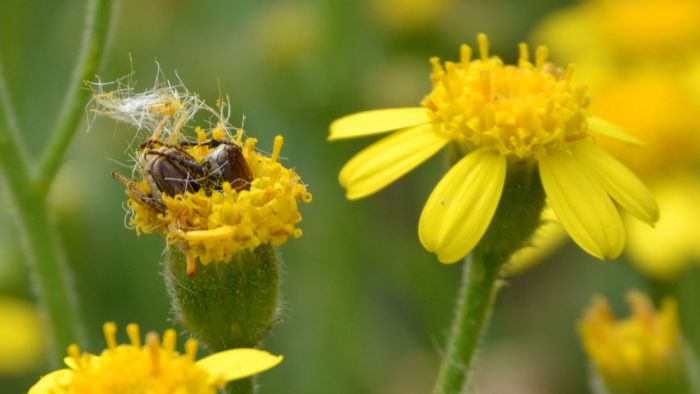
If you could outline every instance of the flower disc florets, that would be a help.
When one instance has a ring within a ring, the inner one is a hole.
[[[69,346],[65,363],[69,368],[55,371],[45,376],[29,390],[29,394],[170,394],[178,393],[186,394],[214,394],[227,382],[247,377],[271,368],[280,363],[282,358],[257,349],[233,349],[217,353],[196,361],[197,341],[190,338],[185,344],[185,354],[180,354],[176,349],[177,332],[171,329],[166,330],[161,341],[159,335],[154,332],[147,333],[145,343],[142,344],[139,326],[135,324],[129,324],[126,329],[131,344],[118,344],[116,338],[117,326],[113,323],[109,322],[104,324],[103,328],[107,346],[99,355],[82,352],[78,346],[74,344]]]
[[[271,156],[257,152],[255,138],[244,138],[244,130],[238,129],[234,136],[229,132],[227,102],[219,99],[217,110],[208,106],[200,99],[182,86],[161,82],[154,89],[141,93],[135,93],[129,78],[126,84],[122,79],[110,84],[94,83],[93,111],[149,131],[150,134],[135,153],[134,179],[129,179],[119,174],[113,176],[126,186],[128,195],[129,225],[139,233],[158,233],[165,237],[169,245],[181,247],[188,259],[188,272],[194,274],[197,260],[204,264],[214,261],[228,261],[239,251],[252,250],[263,244],[281,245],[290,236],[299,238],[303,232],[294,226],[302,220],[297,201],[311,202],[311,195],[294,171],[283,166],[278,160],[283,143],[283,136],[276,136]],[[213,129],[195,128],[196,138],[187,137],[185,131],[199,110],[215,118]],[[105,87],[115,84],[117,89],[105,93]]]
[[[439,127],[438,132],[451,139],[467,145],[470,150],[482,147],[494,147],[502,154],[515,156],[520,159],[535,155],[561,141],[568,141],[585,138],[587,134],[587,109],[590,99],[585,89],[572,84],[573,66],[569,66],[565,71],[546,63],[547,51],[545,47],[538,48],[534,65],[528,59],[528,49],[525,43],[520,46],[520,60],[518,65],[504,65],[500,58],[488,55],[488,43],[485,35],[479,35],[481,58],[471,61],[471,48],[466,45],[461,46],[461,63],[445,62],[444,68],[436,57],[432,59],[434,70],[432,76],[434,89],[421,103],[429,110],[429,115]]]
[[[158,209],[147,200],[131,193],[127,205],[131,212],[130,223],[138,233],[158,233],[164,236],[169,244],[182,246],[188,257],[188,267],[193,270],[196,259],[205,264],[214,261],[229,261],[235,253],[244,250],[252,250],[262,244],[282,245],[290,235],[298,239],[303,232],[294,226],[302,220],[298,207],[298,200],[310,202],[311,196],[297,174],[279,163],[278,159],[283,140],[280,135],[276,138],[272,156],[267,156],[255,150],[256,138],[242,139],[242,129],[237,139],[229,138],[222,129],[215,129],[211,138],[241,147],[243,159],[249,168],[251,179],[249,183],[235,187],[228,181],[223,182],[220,188],[209,189],[203,188],[173,195],[161,194],[163,209]],[[216,148],[204,143],[206,139],[204,132],[200,130],[199,144],[181,144],[180,149],[195,159],[196,163],[204,163],[206,158]],[[147,180],[146,174],[142,174],[142,179],[132,185],[145,195],[153,195],[153,187]],[[145,153],[151,147],[144,147],[141,153]]]

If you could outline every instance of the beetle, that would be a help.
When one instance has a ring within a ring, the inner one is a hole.
[[[157,140],[149,139],[140,145],[142,153],[138,160],[144,178],[152,191],[148,194],[143,192],[125,177],[117,173],[112,173],[113,177],[127,187],[127,192],[133,199],[142,204],[146,204],[161,213],[165,211],[165,206],[160,197],[163,193],[171,197],[188,192],[196,192],[203,188],[209,195],[214,190],[221,190],[224,182],[228,182],[236,191],[248,190],[253,177],[240,146],[231,142],[213,139],[200,142],[184,142],[177,145],[165,144]],[[200,162],[183,148],[203,145],[213,148]]]

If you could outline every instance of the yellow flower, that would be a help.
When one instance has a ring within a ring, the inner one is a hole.
[[[537,39],[552,43],[554,55],[586,64],[586,79],[595,98],[590,108],[591,113],[618,124],[646,144],[641,150],[604,138],[599,139],[599,144],[641,177],[657,197],[662,215],[654,228],[647,228],[632,220],[625,221],[628,234],[627,256],[632,264],[646,275],[658,280],[674,280],[697,259],[698,253],[693,237],[697,232],[697,219],[700,215],[700,207],[692,202],[698,188],[697,165],[700,158],[700,117],[696,116],[700,109],[700,97],[697,93],[700,80],[697,63],[700,40],[700,2],[693,0],[638,0],[618,1],[600,0],[565,9],[548,18],[539,26],[535,35]],[[511,263],[511,267],[530,265],[543,254],[540,247],[552,249],[561,242],[561,236],[540,236],[533,243],[537,248],[530,248]]]
[[[45,352],[45,345],[40,316],[35,306],[25,301],[2,295],[0,299],[0,337],[4,339],[0,344],[0,374],[14,374],[24,372],[39,367],[44,360]]]
[[[700,49],[700,26],[697,22],[700,18],[700,3],[696,0],[591,0],[554,13],[545,19],[538,30],[542,37],[552,38],[550,42],[553,52],[571,59],[586,58],[603,63],[620,60],[630,56],[653,57],[681,57],[684,52]]]
[[[452,142],[466,155],[449,170],[433,191],[422,212],[419,225],[420,240],[426,249],[436,253],[440,262],[455,262],[469,253],[485,232],[494,214],[501,196],[509,163],[521,162],[536,163],[550,205],[569,235],[587,252],[599,258],[615,258],[621,253],[625,242],[625,232],[614,201],[635,216],[648,223],[654,223],[659,215],[656,204],[647,189],[632,172],[594,144],[594,134],[602,134],[633,143],[638,142],[619,128],[587,113],[590,99],[584,88],[573,83],[573,64],[562,70],[547,62],[547,48],[538,47],[534,63],[530,61],[528,47],[521,43],[519,65],[504,65],[500,58],[489,55],[487,36],[479,34],[479,59],[472,60],[470,46],[462,45],[460,63],[446,62],[443,66],[438,59],[433,59],[433,91],[423,100],[422,107],[368,111],[338,119],[331,126],[330,140],[362,136],[400,130],[365,149],[349,161],[338,176],[350,199],[362,198],[379,190],[414,168]]]
[[[239,130],[237,138],[232,138],[220,126],[212,131],[212,140],[220,141],[241,148],[243,158],[250,171],[250,180],[245,184],[232,185],[226,180],[219,189],[200,188],[196,191],[188,191],[171,195],[160,193],[161,206],[154,205],[151,197],[154,189],[153,182],[148,182],[152,175],[142,167],[142,178],[135,183],[127,182],[129,198],[127,205],[131,213],[129,224],[139,233],[161,233],[170,245],[180,245],[188,256],[188,272],[194,273],[197,260],[204,264],[214,261],[229,261],[235,253],[244,250],[252,250],[262,244],[282,245],[290,235],[298,239],[303,232],[295,226],[302,218],[298,208],[298,201],[310,202],[312,197],[296,173],[282,165],[278,160],[283,142],[281,135],[276,137],[272,153],[269,157],[255,150],[257,139],[251,138],[243,139],[243,130]],[[200,164],[220,145],[206,145],[206,133],[201,129],[197,129],[200,144],[183,144],[177,147]],[[142,149],[142,156],[154,149],[152,144],[146,144]]]
[[[680,392],[670,389],[676,384],[683,384],[685,377],[685,359],[676,302],[669,298],[663,300],[660,310],[656,311],[648,297],[638,291],[630,291],[627,296],[627,301],[632,311],[632,315],[626,319],[616,321],[608,302],[602,297],[595,298],[578,326],[585,352],[608,387],[633,389],[644,386],[644,391],[632,390],[623,392],[655,392],[652,387],[667,387],[662,392]]]
[[[235,136],[229,133],[230,102],[224,99],[218,99],[215,110],[181,84],[158,79],[153,89],[135,93],[131,75],[109,83],[98,82],[89,84],[93,91],[92,111],[136,127],[138,132],[145,130],[151,133],[135,154],[134,181],[118,174],[112,174],[127,187],[129,223],[138,233],[157,233],[163,235],[170,246],[179,246],[187,256],[188,273],[194,274],[197,260],[205,265],[212,261],[229,261],[238,251],[253,250],[262,244],[282,245],[290,235],[298,239],[303,232],[294,226],[302,220],[297,201],[310,202],[312,197],[296,173],[279,162],[283,141],[283,136],[276,136],[271,157],[256,151],[256,138],[244,138],[244,129],[238,129]],[[197,139],[188,138],[183,133],[200,111],[218,121],[210,131],[196,126]]]
[[[248,377],[267,370],[279,364],[283,358],[257,349],[234,349],[216,353],[196,361],[197,343],[193,338],[186,341],[184,354],[179,354],[176,350],[176,332],[171,329],[165,331],[162,342],[154,331],[146,335],[145,345],[142,345],[138,326],[132,323],[126,327],[131,344],[118,345],[116,339],[117,326],[113,323],[104,323],[104,333],[108,347],[99,355],[82,353],[77,345],[70,345],[65,363],[69,368],[55,371],[43,377],[29,390],[29,394],[92,394],[96,393],[113,394],[147,393],[151,394],[182,393],[213,394],[228,382]]]

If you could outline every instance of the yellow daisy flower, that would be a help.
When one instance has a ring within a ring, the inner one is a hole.
[[[291,236],[298,239],[303,231],[295,226],[302,220],[298,205],[299,201],[310,202],[312,197],[296,172],[279,162],[284,140],[282,136],[275,137],[271,156],[256,150],[257,138],[244,138],[244,129],[237,129],[233,135],[228,120],[230,109],[228,100],[218,99],[216,110],[181,85],[157,79],[155,88],[136,93],[130,76],[111,83],[92,83],[93,97],[92,111],[151,133],[140,145],[134,157],[133,180],[114,172],[114,177],[126,186],[128,215],[128,223],[138,233],[157,233],[164,236],[169,246],[178,246],[187,257],[188,274],[194,275],[197,261],[205,265],[213,261],[229,261],[238,252],[246,250],[252,251],[261,245],[280,246]],[[185,134],[200,111],[216,119],[216,126],[209,129],[195,126],[196,140]],[[107,92],[106,87],[115,87]]]
[[[663,300],[660,310],[656,310],[648,297],[637,291],[630,291],[626,297],[633,315],[617,321],[610,306],[603,296],[595,298],[578,327],[584,349],[606,386],[614,392],[682,393],[688,390],[677,391],[673,388],[686,387],[687,383],[684,349],[676,302],[669,298]]]
[[[400,130],[362,151],[350,160],[341,171],[339,178],[350,199],[357,199],[378,191],[434,155],[449,143],[454,143],[465,155],[445,175],[432,192],[420,217],[419,236],[424,248],[437,254],[439,261],[446,263],[455,262],[470,252],[485,232],[498,206],[509,165],[522,162],[538,166],[541,181],[552,209],[570,236],[587,252],[600,259],[617,257],[625,245],[625,232],[615,202],[646,223],[654,223],[658,217],[658,209],[649,191],[632,172],[595,145],[594,134],[602,134],[632,143],[639,142],[619,128],[588,113],[590,98],[585,88],[573,83],[574,65],[562,70],[547,62],[547,47],[539,47],[531,63],[527,44],[521,44],[518,65],[504,65],[501,59],[490,55],[487,35],[479,34],[479,58],[471,60],[471,47],[462,45],[460,62],[441,62],[433,57],[433,90],[424,99],[421,107],[378,110],[355,114],[336,120],[330,127],[330,141]]]
[[[302,230],[294,226],[302,220],[297,201],[311,202],[312,197],[298,175],[291,169],[286,168],[278,161],[283,142],[282,136],[276,136],[271,157],[255,150],[257,141],[254,137],[243,140],[243,129],[239,130],[238,138],[232,138],[221,128],[214,128],[211,141],[221,141],[237,148],[241,153],[240,159],[247,168],[249,179],[238,179],[233,183],[224,181],[220,189],[202,188],[169,194],[160,189],[160,200],[154,205],[153,190],[158,187],[151,170],[146,168],[150,162],[141,166],[141,179],[136,182],[130,182],[117,175],[127,186],[127,193],[130,197],[127,206],[130,211],[129,224],[139,233],[159,233],[165,237],[169,245],[177,245],[183,248],[187,256],[188,271],[194,274],[197,261],[207,264],[213,261],[229,261],[238,251],[253,250],[261,244],[281,245],[291,236],[298,239],[302,234]],[[198,129],[200,144],[184,144],[177,146],[176,151],[185,155],[196,164],[203,164],[222,145],[209,145],[204,130]],[[147,144],[142,148],[141,157],[156,156],[154,144]],[[171,149],[171,145],[161,144],[154,139],[160,148]],[[189,183],[195,180],[186,179]]]
[[[698,261],[698,246],[694,238],[698,232],[699,206],[693,202],[697,199],[700,180],[697,175],[697,165],[700,158],[700,118],[695,114],[700,110],[698,52],[700,48],[700,25],[695,22],[700,14],[700,2],[693,0],[643,0],[615,1],[601,0],[567,8],[548,17],[535,31],[535,38],[549,43],[557,57],[569,59],[586,66],[585,78],[595,98],[590,108],[591,113],[616,123],[644,142],[645,146],[641,149],[604,138],[598,139],[600,145],[641,177],[657,199],[662,215],[654,227],[644,226],[634,220],[625,220],[628,238],[627,256],[630,263],[646,275],[657,280],[675,280],[694,262]],[[519,271],[535,263],[563,242],[562,230],[554,221],[531,242],[535,247],[522,250],[510,261],[509,268]]]
[[[181,393],[214,394],[228,382],[245,378],[272,368],[282,361],[283,356],[275,356],[257,349],[233,349],[217,353],[196,361],[197,343],[193,338],[186,341],[184,354],[179,354],[176,350],[176,332],[170,328],[164,333],[162,342],[157,334],[153,332],[146,335],[145,344],[142,346],[138,324],[127,325],[127,333],[131,343],[118,345],[116,339],[116,324],[106,322],[103,328],[106,341],[108,347],[99,355],[83,353],[75,343],[68,348],[68,356],[64,361],[69,368],[55,371],[43,377],[29,390],[29,394],[79,394],[83,393],[124,394],[148,393],[152,394]]]

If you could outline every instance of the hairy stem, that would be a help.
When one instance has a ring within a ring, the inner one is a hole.
[[[6,112],[6,106],[0,104],[0,167],[11,199],[16,209],[16,216],[25,248],[27,261],[31,269],[35,292],[43,310],[46,321],[51,328],[48,333],[52,351],[52,361],[58,365],[67,346],[78,339],[78,321],[77,309],[68,279],[65,263],[49,218],[45,203],[43,199],[29,181],[29,170],[27,162],[21,154],[20,144]],[[4,91],[4,81],[0,70],[0,90]]]
[[[469,383],[469,372],[478,346],[488,324],[498,288],[500,271],[515,251],[523,247],[540,224],[540,217],[544,204],[544,194],[536,167],[530,162],[510,163],[502,196],[494,216],[485,234],[465,262],[462,284],[458,296],[453,320],[445,353],[432,394],[456,394],[462,392],[465,385]]]
[[[46,194],[59,168],[65,152],[74,136],[86,105],[90,97],[91,92],[83,87],[83,82],[94,78],[101,64],[105,51],[110,29],[118,0],[88,0],[85,27],[81,44],[81,49],[79,57],[74,68],[57,122],[49,137],[49,141],[40,158],[35,177],[35,182],[39,191],[42,195]]]
[[[61,364],[63,354],[70,343],[80,341],[82,333],[75,293],[71,281],[70,273],[46,205],[45,196],[58,169],[62,158],[73,137],[83,109],[89,97],[89,92],[83,89],[81,81],[92,77],[101,63],[112,17],[115,0],[89,0],[81,52],[75,67],[55,129],[49,136],[50,140],[41,158],[34,179],[24,147],[19,139],[4,81],[0,67],[0,171],[4,176],[11,201],[14,205],[19,231],[26,250],[26,259],[32,272],[33,286],[47,323],[52,363],[56,366]]]
[[[440,368],[433,394],[460,393],[467,378],[470,365],[491,312],[497,290],[497,279],[500,268],[500,264],[491,264],[469,255],[464,263],[461,289],[458,298],[445,356]]]

